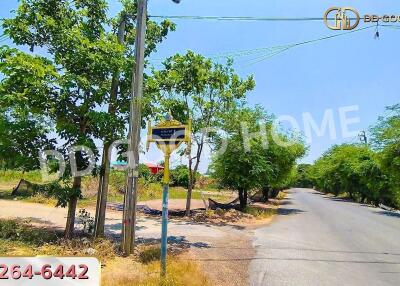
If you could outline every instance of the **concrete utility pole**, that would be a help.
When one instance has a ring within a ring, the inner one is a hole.
[[[122,249],[125,255],[133,254],[135,238],[136,212],[137,201],[138,179],[139,153],[140,140],[141,122],[141,102],[143,94],[143,83],[144,61],[146,31],[147,9],[148,0],[138,0],[137,15],[137,21],[135,47],[135,65],[132,82],[132,98],[130,110],[130,129],[129,127],[130,141],[128,152],[129,161],[128,165],[127,186],[124,201],[123,223],[122,234]],[[171,0],[176,3],[180,3],[180,0]]]
[[[141,120],[141,109],[143,89],[144,56],[145,46],[147,11],[147,0],[138,0],[136,36],[135,47],[135,65],[132,82],[132,99],[130,109],[130,127],[129,131],[130,137],[130,142],[128,150],[128,154],[129,160],[128,165],[127,186],[124,201],[123,225],[122,232],[122,250],[127,256],[132,254],[134,249],[135,236],[136,214],[138,183],[139,150],[140,142]]]
[[[104,236],[104,231],[106,212],[106,207],[108,191],[109,179],[110,171],[111,151],[111,143],[109,138],[105,138],[103,153],[102,164],[103,169],[101,171],[96,210],[95,223],[95,227],[94,231],[95,237],[99,237]],[[120,74],[118,70],[113,76],[112,81],[108,111],[109,114],[115,114],[116,111],[115,104],[118,95],[119,81]],[[123,12],[121,16],[117,35],[119,44],[123,45],[126,26],[126,16]]]

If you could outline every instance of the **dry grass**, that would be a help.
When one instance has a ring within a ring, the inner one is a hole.
[[[280,191],[277,197],[275,198],[278,200],[282,200],[286,198],[287,197],[287,193],[283,191]]]
[[[187,261],[180,260],[176,257],[169,257],[167,267],[167,278],[164,280],[160,279],[160,263],[157,261],[144,265],[137,262],[132,259],[124,258],[118,258],[114,260],[102,270],[102,285],[109,286],[125,286],[129,285],[142,286],[195,286],[209,286],[211,284],[207,277],[202,272],[196,263]]]
[[[277,214],[277,209],[271,208],[263,208],[255,206],[249,206],[245,208],[244,212],[252,216],[256,219],[264,219],[269,218]]]

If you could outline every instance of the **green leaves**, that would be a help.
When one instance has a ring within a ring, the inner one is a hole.
[[[187,122],[190,116],[193,121],[193,130],[195,134],[203,128],[221,126],[222,117],[236,106],[238,102],[245,99],[247,92],[251,91],[255,85],[253,78],[240,79],[233,69],[231,60],[225,65],[214,63],[210,60],[189,50],[185,55],[176,55],[169,58],[163,63],[164,67],[161,71],[153,71],[154,79],[159,85],[161,92],[159,96],[160,105],[159,108],[164,113],[171,109],[175,117],[182,122]]]
[[[13,113],[8,110],[2,109],[0,115],[0,167],[6,169],[20,169],[26,171],[34,170],[39,168],[39,151],[46,149],[54,148],[55,140],[49,139],[46,135],[49,129],[46,125],[47,123],[44,118],[31,116],[23,114]]]
[[[387,182],[386,177],[379,164],[378,158],[374,152],[367,146],[355,144],[345,144],[334,146],[321,157],[310,170],[311,175],[317,187],[322,191],[332,193],[336,195],[343,194],[347,194],[352,198],[356,200],[365,201],[377,204],[381,203],[392,204],[388,199],[387,192]]]
[[[259,108],[252,109],[244,108],[231,113],[231,121],[227,121],[226,131],[228,136],[228,141],[226,151],[214,156],[212,166],[213,174],[223,186],[235,190],[242,190],[261,189],[265,187],[281,189],[287,186],[293,177],[293,170],[297,159],[301,158],[305,153],[306,149],[302,143],[286,136],[283,134],[279,134],[281,141],[286,143],[293,141],[291,146],[284,147],[275,142],[273,136],[272,124],[265,112]],[[241,127],[244,123],[247,128],[254,134],[246,134],[242,132]],[[261,127],[266,129],[266,136],[260,133]],[[249,144],[247,151],[245,145],[246,140]],[[266,139],[269,144],[264,144]]]
[[[129,106],[132,72],[134,65],[133,57],[135,30],[136,1],[130,0],[123,1],[124,10],[119,14],[126,15],[127,25],[125,37],[127,47],[118,43],[114,18],[107,18],[107,2],[103,0],[83,0],[71,1],[49,0],[22,0],[13,18],[4,20],[3,28],[15,44],[30,47],[32,52],[39,46],[45,53],[46,57],[25,53],[19,50],[6,47],[0,48],[0,72],[4,76],[0,85],[0,105],[12,108],[19,108],[34,114],[45,115],[52,120],[58,134],[70,144],[89,141],[95,138],[113,140],[122,137],[126,134],[125,124],[129,110]],[[159,24],[149,21],[147,55],[154,51],[157,46],[175,26],[169,20]],[[106,115],[104,111],[110,102],[111,79],[118,72],[120,81],[118,97],[113,103],[115,113]],[[145,117],[152,112],[152,100],[147,97],[144,100],[143,112]],[[149,97],[153,96],[155,88],[145,88]]]
[[[385,174],[389,183],[387,190],[387,196],[392,205],[400,208],[400,104],[394,105],[386,108],[386,116],[378,118],[378,123],[373,127],[371,129],[373,146],[376,149],[380,164],[382,170]]]

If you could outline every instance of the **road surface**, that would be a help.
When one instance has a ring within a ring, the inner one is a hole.
[[[373,208],[327,196],[308,189],[292,189],[282,207],[281,213],[271,225],[256,230],[254,244],[256,251],[256,255],[250,266],[250,285],[282,286],[289,285],[297,286],[324,285],[330,286],[347,285],[355,286],[362,285],[382,286],[387,285],[400,285],[400,214],[385,211],[378,208]]]

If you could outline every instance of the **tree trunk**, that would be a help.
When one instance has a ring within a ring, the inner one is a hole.
[[[99,184],[97,201],[95,223],[95,228],[94,233],[95,237],[100,237],[104,236],[105,222],[107,202],[108,190],[110,171],[110,160],[111,155],[109,150],[111,144],[105,142],[104,147],[103,156],[101,169],[99,179]]]
[[[239,190],[239,195],[240,205],[240,209],[243,211],[247,206],[247,191],[245,190]]]
[[[190,155],[189,160],[189,182],[187,198],[186,211],[186,216],[190,216],[191,207],[191,203],[192,191],[194,189],[196,181],[196,176],[199,166],[202,152],[204,144],[204,134],[200,142],[201,143],[198,143],[196,155],[196,162],[193,170],[192,171],[193,160]]]
[[[105,221],[108,190],[110,170],[111,152],[110,148],[111,144],[109,139],[105,138],[104,141],[104,146],[102,163],[99,181],[98,193],[96,211],[95,226],[94,233],[95,237],[104,236]],[[118,91],[120,83],[120,72],[118,71],[113,74],[112,80],[108,112],[111,115],[115,115],[116,111],[115,103],[116,103],[118,95]],[[123,45],[126,27],[126,15],[121,15],[118,31],[118,42]]]
[[[75,218],[76,209],[77,205],[78,197],[74,197],[70,198],[70,200],[68,204],[68,213],[66,225],[65,234],[65,238],[68,239],[72,238],[74,230]],[[75,189],[81,189],[81,177],[76,177],[74,178],[73,187]]]
[[[262,190],[263,198],[265,202],[268,202],[269,200],[269,196],[270,188],[268,187],[264,187]]]
[[[190,152],[189,153],[189,181],[187,194],[186,211],[186,216],[190,216],[191,210],[191,202],[193,186],[193,180],[192,163],[193,163],[192,160]]]

